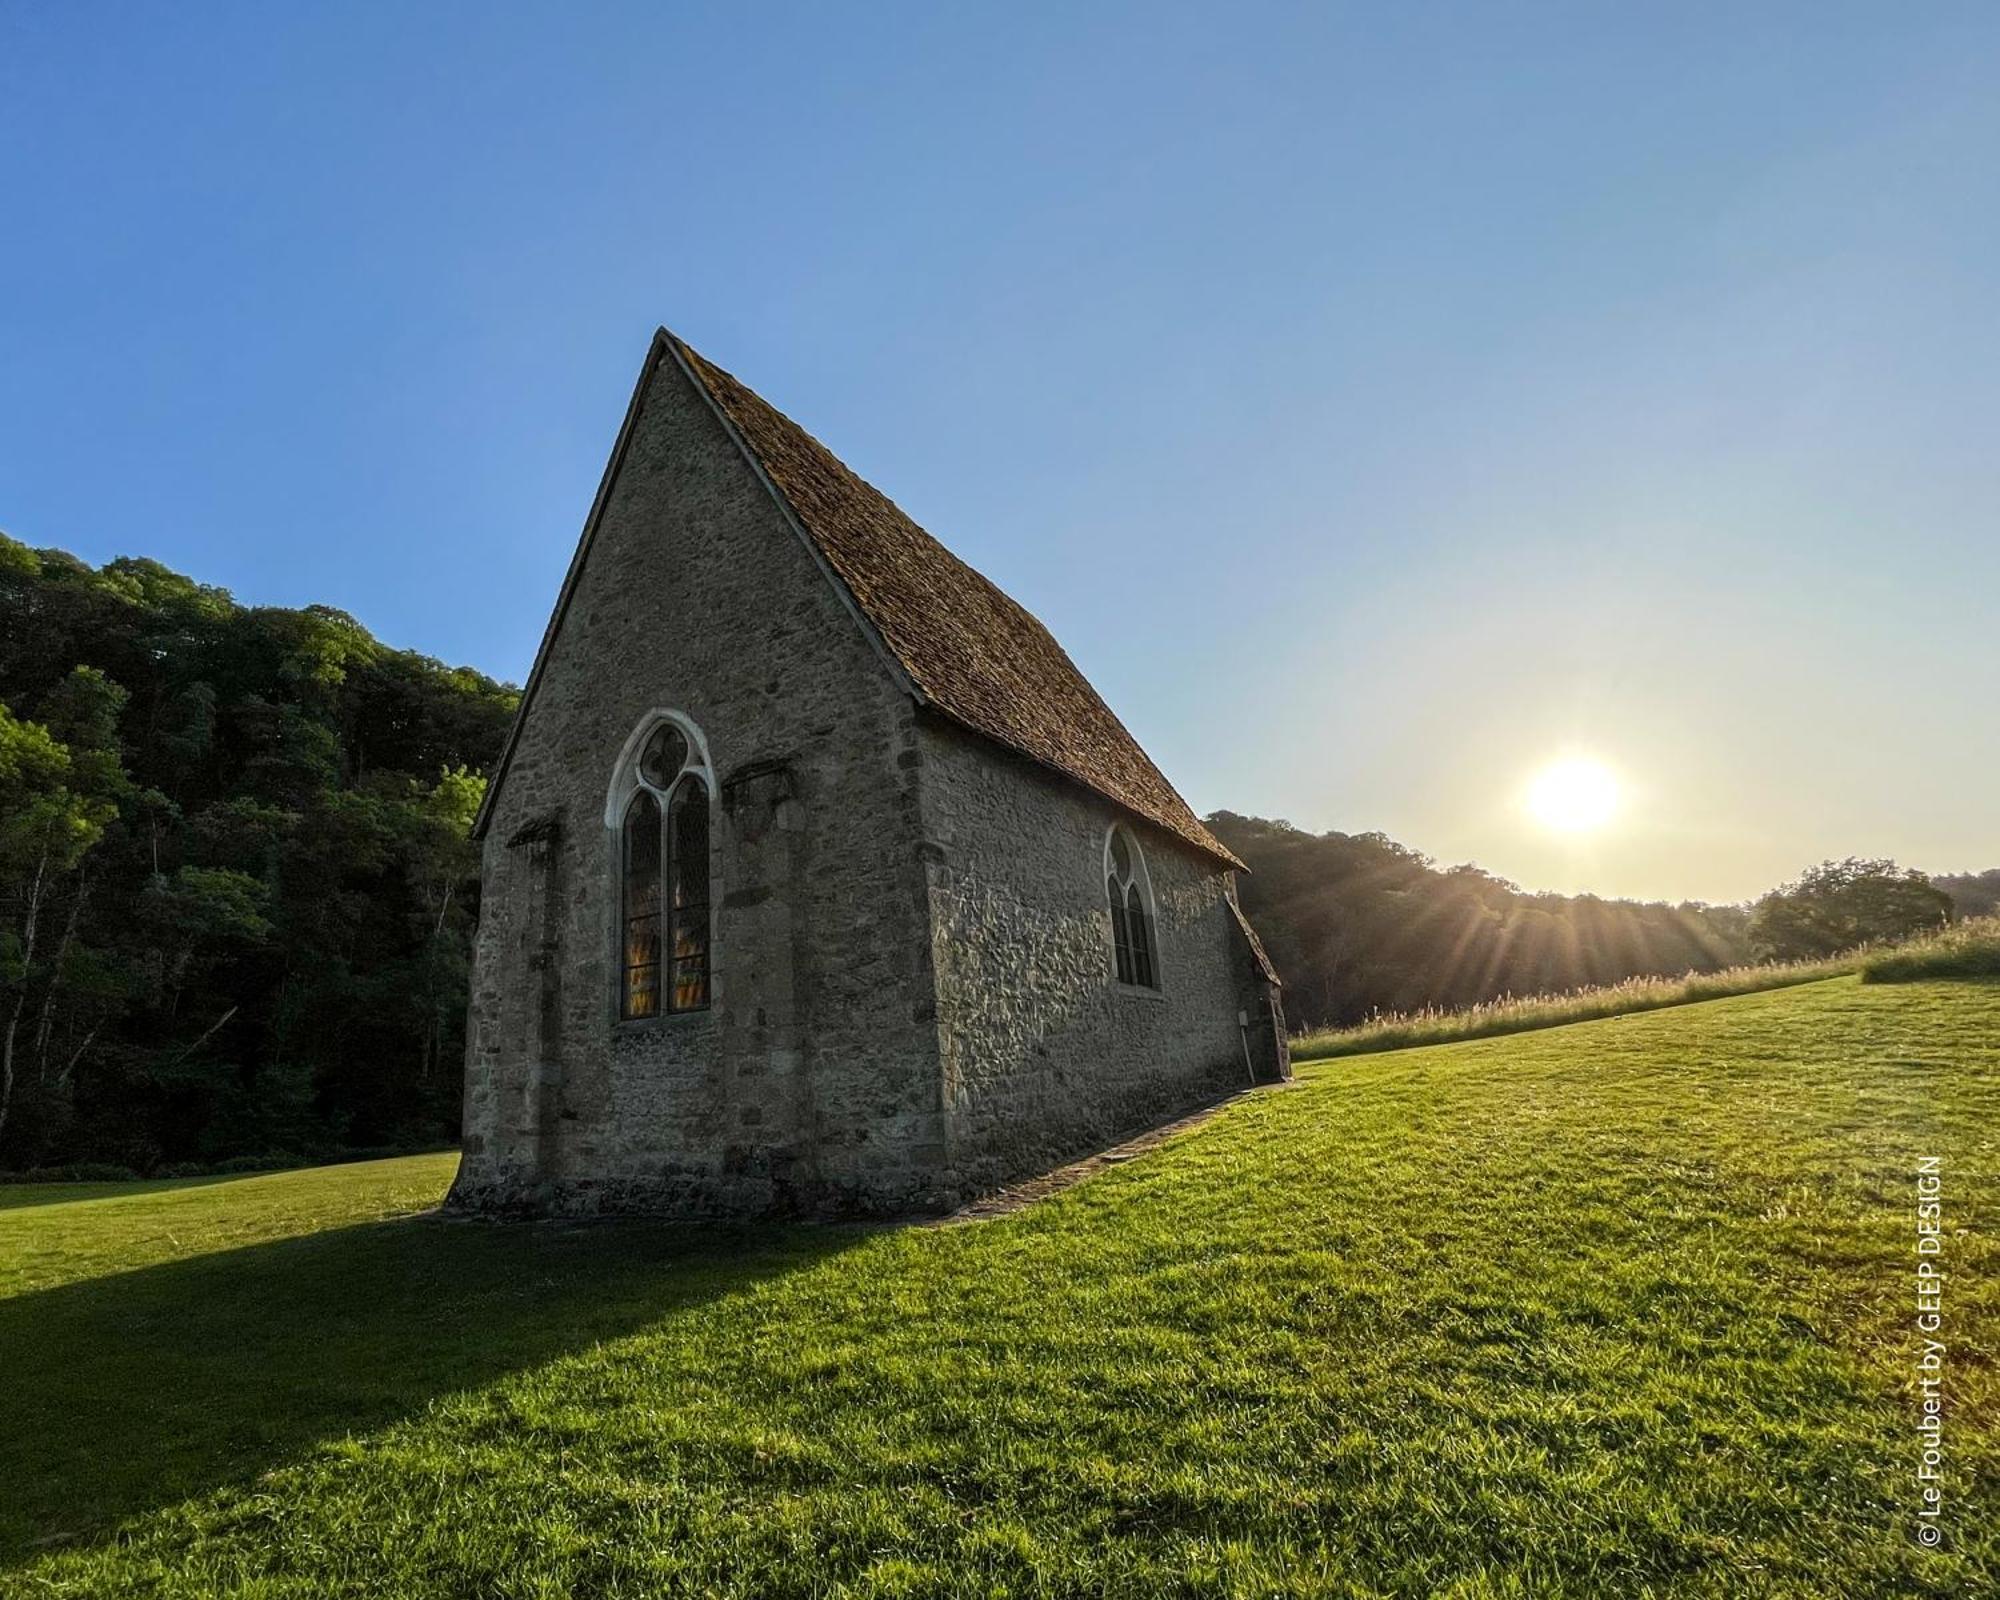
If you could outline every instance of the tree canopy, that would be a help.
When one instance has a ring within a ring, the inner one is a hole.
[[[1806,870],[1799,879],[1770,891],[1757,902],[1750,923],[1750,937],[1759,954],[1774,959],[1805,959],[1838,953],[1865,943],[1892,942],[1948,923],[1957,915],[1953,897],[1918,871],[1899,868],[1893,860],[1852,858],[1825,862]]]
[[[2000,913],[2000,869],[1989,869],[1982,872],[1955,874],[1931,874],[1931,882],[1952,897],[1958,918],[1992,916]]]
[[[1380,834],[1307,833],[1288,823],[1219,812],[1207,823],[1252,869],[1239,883],[1240,900],[1285,981],[1288,1018],[1295,1026],[1347,1025],[1379,1012],[1459,1008],[1503,996],[1554,992],[1620,981],[1629,976],[1715,970],[1750,958],[1741,907],[1636,902],[1525,891],[1472,865],[1440,868],[1427,857]]]
[[[150,560],[122,558],[95,569],[61,550],[34,550],[0,535],[0,1162],[11,1166],[96,1160],[149,1169],[234,1156],[447,1142],[456,1136],[467,958],[477,911],[477,861],[465,834],[518,696],[480,673],[384,646],[336,609],[249,607]]]

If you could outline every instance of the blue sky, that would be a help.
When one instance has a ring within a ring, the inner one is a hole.
[[[1989,6],[226,6],[22,4],[0,3],[0,528],[88,559],[146,553],[254,602],[341,605],[386,639],[519,681],[526,671],[652,328],[662,321],[787,410],[1047,622],[1192,803],[1395,837],[1540,887],[1732,900],[1828,855],[1887,853],[1938,871],[1999,865],[2000,417],[2000,13]],[[1582,843],[1535,828],[1518,797],[1536,767],[1571,750],[1611,763],[1625,785],[1620,817]]]

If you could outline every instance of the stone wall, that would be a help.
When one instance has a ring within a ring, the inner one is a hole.
[[[468,1046],[464,1160],[455,1205],[536,1210],[652,1209],[681,1214],[897,1210],[939,1201],[944,1156],[925,868],[919,851],[918,736],[912,703],[702,397],[667,355],[654,369],[594,540],[549,653],[484,840],[484,901],[475,957]],[[704,732],[718,785],[712,826],[713,992],[709,1011],[637,1022],[617,1021],[616,839],[604,816],[615,760],[637,724],[654,708],[679,710]]]
[[[1240,1013],[1263,998],[1247,945],[1227,900],[1231,877],[1220,865],[1156,826],[1130,821],[1107,800],[1023,758],[1016,758],[938,718],[919,720],[923,808],[947,1127],[956,1187],[973,1193],[1098,1148],[1249,1079]],[[1156,901],[1160,988],[1151,993],[1115,983],[1102,854],[1109,825],[1123,818],[1144,850]]]

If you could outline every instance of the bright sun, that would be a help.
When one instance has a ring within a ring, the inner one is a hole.
[[[1527,791],[1527,809],[1542,825],[1559,832],[1585,832],[1604,826],[1615,813],[1619,800],[1619,785],[1613,772],[1601,762],[1587,757],[1567,757],[1551,764],[1534,776]]]

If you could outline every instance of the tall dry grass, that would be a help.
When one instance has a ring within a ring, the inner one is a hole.
[[[1855,972],[1862,959],[1856,954],[1815,961],[1739,966],[1704,974],[1635,977],[1616,984],[1550,994],[1501,998],[1462,1009],[1385,1013],[1350,1027],[1312,1032],[1292,1040],[1293,1060],[1302,1062],[1460,1040],[1502,1035],[1818,981]]]
[[[1872,983],[1912,982],[1943,979],[2000,978],[2000,917],[1970,918],[1938,933],[1868,956],[1861,964],[1862,981]]]
[[[1859,971],[1866,982],[1907,982],[1934,979],[2000,977],[2000,917],[1975,918],[1887,949],[1867,947],[1820,960],[1738,966],[1711,973],[1666,977],[1636,977],[1617,984],[1550,994],[1502,998],[1463,1009],[1386,1013],[1350,1027],[1315,1031],[1292,1040],[1293,1060],[1306,1062],[1421,1045],[1502,1035],[1814,982]]]

